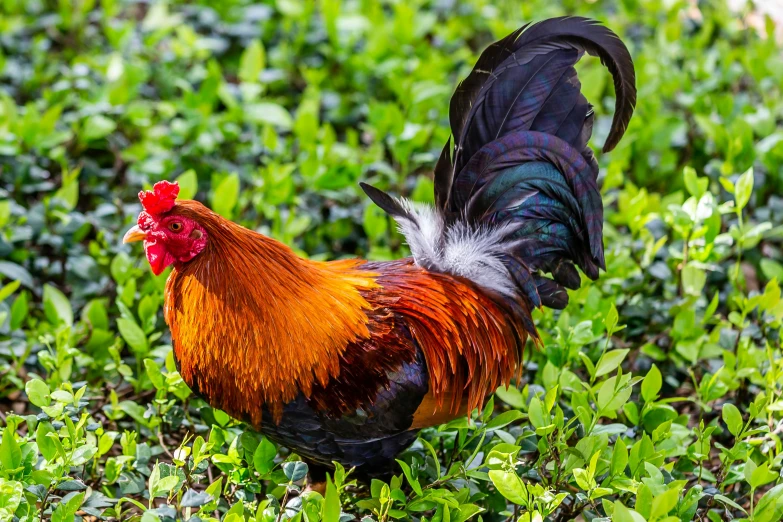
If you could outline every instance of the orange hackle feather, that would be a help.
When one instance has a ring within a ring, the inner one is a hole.
[[[262,404],[266,404],[279,416],[282,405],[294,399],[299,391],[309,394],[314,383],[324,384],[339,372],[340,356],[352,339],[370,336],[364,311],[370,306],[360,292],[375,287],[372,274],[357,270],[358,262],[318,263],[299,258],[285,245],[226,220],[197,202],[181,201],[172,212],[197,220],[207,231],[209,240],[204,251],[192,261],[173,270],[166,287],[165,318],[170,327],[182,377],[218,407],[255,424],[260,424]]]
[[[208,232],[206,249],[190,262],[175,267],[166,285],[165,312],[182,378],[214,406],[259,427],[264,404],[278,420],[284,406],[301,392],[322,409],[335,413],[350,411],[371,402],[379,386],[388,386],[386,372],[414,359],[417,344],[427,361],[431,394],[438,408],[457,411],[478,407],[501,383],[508,383],[520,366],[526,333],[508,308],[471,283],[449,275],[428,272],[408,260],[376,264],[368,271],[361,260],[318,262],[299,258],[288,246],[222,218],[196,201],[178,201],[170,213],[194,219]]]

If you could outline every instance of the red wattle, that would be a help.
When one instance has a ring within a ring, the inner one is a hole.
[[[156,241],[144,241],[145,252],[153,273],[156,275],[160,275],[165,269],[165,268],[173,263],[175,259],[164,247]]]

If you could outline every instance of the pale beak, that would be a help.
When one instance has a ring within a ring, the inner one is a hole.
[[[146,234],[137,224],[130,229],[126,233],[123,238],[123,243],[128,243],[141,241],[146,238]]]

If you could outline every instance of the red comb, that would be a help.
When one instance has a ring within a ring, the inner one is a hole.
[[[179,192],[179,187],[177,182],[161,181],[155,184],[152,191],[139,191],[139,198],[145,211],[150,214],[161,214],[169,211],[174,207],[177,196]]]

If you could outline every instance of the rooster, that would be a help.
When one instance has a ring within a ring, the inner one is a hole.
[[[561,310],[568,302],[567,290],[581,286],[577,266],[593,280],[605,266],[602,238],[603,205],[597,185],[598,165],[588,144],[594,120],[592,107],[581,93],[575,65],[585,53],[598,56],[613,76],[617,105],[603,151],[612,150],[624,133],[636,104],[635,75],[630,54],[616,34],[591,19],[565,16],[525,26],[486,48],[469,76],[458,87],[450,102],[451,139],[444,147],[434,171],[435,208],[396,199],[372,186],[361,184],[368,197],[397,221],[413,257],[389,262],[350,260],[323,262],[300,258],[286,245],[221,217],[197,201],[177,200],[178,185],[163,180],[139,195],[143,210],[123,242],[141,241],[154,274],[174,266],[166,283],[164,312],[180,374],[193,391],[212,405],[249,424],[316,465],[340,464],[372,471],[388,469],[396,455],[414,441],[420,428],[438,425],[481,407],[496,388],[519,379],[526,342],[541,343],[530,312],[541,305]]]

